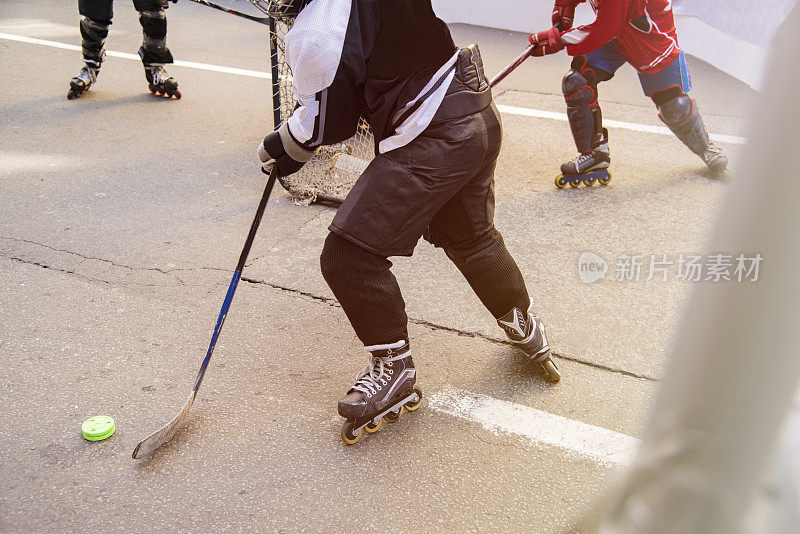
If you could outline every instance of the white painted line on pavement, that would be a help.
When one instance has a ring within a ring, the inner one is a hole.
[[[271,75],[265,72],[227,67],[209,64],[175,60],[174,65],[183,67],[265,79],[271,79]],[[498,108],[501,113],[520,116],[567,121],[567,115],[562,113],[498,104]],[[640,132],[672,136],[672,132],[665,127],[604,119],[604,125],[613,128],[617,128]],[[82,47],[58,42],[4,33],[0,33],[0,39],[4,39],[31,44],[35,44],[76,51],[80,51]],[[711,139],[719,143],[744,145],[747,138],[723,134],[710,134]],[[140,61],[140,57],[134,54],[112,51],[107,51],[107,56]]]
[[[172,63],[177,66],[244,76],[266,79],[271,79],[271,75],[265,72],[221,66],[209,64],[177,60]],[[76,51],[81,51],[81,47],[64,43],[4,33],[0,33],[0,39],[4,39],[31,44],[35,44]],[[125,53],[107,50],[106,54],[111,57],[140,61],[140,57],[136,54]]]
[[[629,464],[639,444],[639,440],[633,437],[549,413],[529,407],[448,386],[429,397],[429,407],[434,410],[472,422],[481,424],[485,429],[496,434],[500,432],[521,436],[537,443],[553,446],[587,457],[601,464],[611,467],[625,466]]]
[[[568,121],[567,114],[562,113],[498,104],[498,110],[503,113],[522,116],[551,119],[563,121]],[[674,134],[666,127],[641,124],[621,121],[617,121],[604,118],[603,125],[612,128],[619,128],[641,132],[672,136]],[[714,141],[722,143],[743,145],[747,142],[747,138],[722,134],[709,134],[710,138]]]

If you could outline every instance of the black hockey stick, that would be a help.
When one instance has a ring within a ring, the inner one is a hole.
[[[490,81],[490,86],[493,87],[497,85],[501,81],[506,78],[509,74],[525,61],[532,53],[536,46],[535,44],[531,44],[510,64],[507,66]]]
[[[269,24],[270,17],[258,17],[240,12],[233,9],[229,8],[210,2],[206,0],[191,0],[191,1],[225,12],[250,20],[264,24]]]
[[[188,414],[204,376],[229,309],[258,228],[277,177],[277,167],[273,166],[242,251],[220,312],[207,353],[203,361],[188,399],[180,413],[165,425],[139,443],[135,448],[132,454],[133,459],[141,459],[149,456],[157,449],[169,441],[183,424],[188,420]]]

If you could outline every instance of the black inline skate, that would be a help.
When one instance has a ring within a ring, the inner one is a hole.
[[[413,411],[419,407],[422,397],[421,389],[415,385],[416,373],[410,352],[408,342],[404,340],[391,345],[365,347],[369,355],[369,364],[358,376],[354,385],[338,403],[338,413],[346,419],[342,427],[341,437],[345,444],[352,445],[359,441],[363,430],[373,433],[380,429],[384,419],[390,423],[396,422],[404,410]]]
[[[551,358],[551,350],[547,340],[543,323],[539,317],[529,311],[525,312],[515,307],[505,315],[497,320],[498,325],[502,327],[510,340],[522,350],[534,362],[541,363],[549,378],[553,382],[560,382],[561,376]]]
[[[96,82],[99,69],[99,67],[93,67],[87,63],[81,70],[78,75],[73,78],[70,82],[70,88],[67,95],[68,99],[73,99],[83,94]]]
[[[579,154],[576,158],[561,165],[561,173],[555,179],[556,188],[562,189],[568,185],[576,189],[582,183],[590,187],[596,182],[602,185],[607,185],[613,176],[608,170],[610,163],[610,149],[608,145],[608,133],[605,127],[602,131],[602,138],[595,143],[591,152],[584,154]]]
[[[169,98],[174,96],[177,100],[181,98],[181,94],[178,88],[178,82],[171,76],[167,73],[163,66],[159,65],[150,65],[145,67],[145,75],[149,85],[149,89],[152,94],[158,94]]]

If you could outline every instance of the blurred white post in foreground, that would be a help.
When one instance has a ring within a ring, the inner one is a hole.
[[[800,164],[800,106],[796,97],[800,81],[800,8],[796,7],[777,34],[762,97],[745,157],[732,183],[708,252],[763,257],[758,281],[704,283],[699,286],[680,328],[637,458],[614,493],[580,531],[607,534],[731,534],[744,531],[755,502],[756,491],[775,452],[775,446],[800,381]],[[783,499],[784,510],[773,508],[773,522],[796,514],[797,500]],[[765,533],[800,532],[800,524],[772,525]]]

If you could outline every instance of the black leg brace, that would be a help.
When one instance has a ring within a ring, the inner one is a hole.
[[[523,277],[515,261],[508,251],[500,234],[493,225],[485,234],[445,246],[445,252],[461,272],[483,304],[497,320],[515,307],[524,310],[528,309],[530,301]]]
[[[372,253],[331,232],[326,239],[320,258],[321,270],[323,276],[344,310],[356,334],[365,346],[388,344],[404,339],[408,339],[405,305],[397,280],[390,271],[392,263],[385,257]]]
[[[143,31],[143,42],[140,48],[139,53],[145,66],[169,64],[173,62],[173,57],[166,45],[167,22],[164,10],[159,7],[158,9],[140,11],[140,21]]]
[[[102,63],[105,54],[104,43],[109,31],[111,20],[96,20],[83,15],[79,25],[82,38],[82,52],[84,61],[90,66],[99,69]]]

